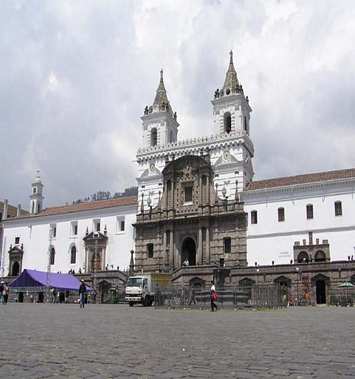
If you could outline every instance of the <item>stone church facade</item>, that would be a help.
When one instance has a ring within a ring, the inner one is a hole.
[[[136,239],[135,262],[137,271],[165,271],[170,272],[184,267],[217,264],[221,264],[230,267],[239,267],[246,266],[246,215],[236,193],[233,199],[220,199],[217,195],[213,182],[214,172],[209,161],[209,156],[194,156],[188,155],[172,161],[167,164],[163,171],[163,189],[159,197],[158,203],[155,208],[144,209],[143,199],[140,211],[137,216],[136,229]]]
[[[0,228],[0,276],[11,279],[25,268],[56,272],[75,272],[92,281],[103,299],[113,290],[123,287],[128,274],[128,265],[137,272],[171,272],[174,283],[187,285],[198,282],[203,286],[224,269],[228,276],[225,283],[231,286],[247,283],[253,285],[283,283],[296,298],[305,282],[319,303],[328,302],[330,291],[346,280],[355,282],[355,219],[355,169],[349,169],[276,178],[255,181],[253,168],[254,146],[251,136],[250,117],[252,109],[237,76],[231,52],[223,86],[214,92],[211,102],[213,134],[182,141],[178,138],[180,126],[177,115],[169,101],[162,72],[153,103],[145,107],[142,117],[142,142],[136,154],[138,195],[48,208],[44,207],[43,185],[39,176],[34,179],[30,196],[30,214],[25,214],[18,208],[16,217],[8,218],[5,203]],[[274,157],[269,158],[272,166]]]

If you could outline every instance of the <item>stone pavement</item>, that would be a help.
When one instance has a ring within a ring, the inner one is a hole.
[[[242,311],[224,310],[213,313],[206,310],[172,310],[137,307],[130,308],[125,305],[89,305],[83,311],[77,305],[43,304],[10,304],[0,307],[0,378],[7,378],[241,378],[346,378],[355,377],[355,309],[345,308],[312,307],[266,311]]]

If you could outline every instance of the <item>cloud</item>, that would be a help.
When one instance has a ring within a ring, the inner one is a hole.
[[[257,179],[312,171],[354,167],[355,155],[351,143],[354,139],[355,55],[352,45],[355,35],[355,10],[350,1],[338,3],[331,1],[192,1],[63,1],[31,2],[18,0],[13,2],[3,1],[0,6],[0,128],[1,196],[28,207],[31,180],[37,168],[42,171],[47,205],[69,202],[99,190],[119,191],[135,183],[135,153],[141,142],[141,116],[145,105],[152,103],[158,83],[160,67],[164,69],[165,82],[171,104],[178,114],[181,138],[213,133],[211,97],[215,89],[223,84],[230,49],[234,50],[238,75],[252,106],[251,134],[255,147],[254,167]]]

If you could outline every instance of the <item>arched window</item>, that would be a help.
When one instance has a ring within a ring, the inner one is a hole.
[[[324,252],[320,250],[316,252],[315,257],[315,262],[324,262],[326,261],[326,257]]]
[[[258,211],[254,210],[252,211],[251,212],[251,224],[257,224],[258,221],[257,212]]]
[[[301,251],[298,255],[297,259],[298,263],[308,263],[309,261],[309,257],[307,252],[303,251]]]
[[[50,265],[54,265],[55,261],[55,250],[53,246],[50,250]]]
[[[231,239],[230,237],[226,237],[223,239],[224,245],[224,253],[226,254],[230,254],[231,252]]]
[[[16,261],[13,263],[11,275],[14,276],[15,276],[19,275],[20,267],[19,262]]]
[[[151,131],[151,146],[156,146],[157,144],[157,130],[156,128],[152,128]]]
[[[71,248],[71,252],[70,250],[71,255],[70,262],[71,264],[75,264],[76,262],[76,247],[74,244]]]
[[[224,115],[224,132],[228,134],[231,132],[231,114],[228,112],[227,111]]]
[[[342,203],[341,201],[337,201],[334,203],[335,209],[335,216],[341,216],[342,214]]]
[[[173,138],[174,140],[173,135],[173,131],[171,130],[169,134],[169,143],[173,142]]]
[[[154,252],[154,247],[153,243],[149,243],[148,242],[147,247],[148,258],[153,258]]]
[[[245,132],[248,132],[248,129],[247,118],[248,117],[244,116],[244,128]]]
[[[306,207],[306,215],[307,219],[313,219],[313,206],[312,204],[308,204]]]

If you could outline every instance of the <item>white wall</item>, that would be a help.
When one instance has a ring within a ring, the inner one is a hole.
[[[107,232],[108,242],[106,250],[106,262],[110,267],[123,269],[129,267],[130,255],[130,250],[134,249],[134,229],[132,225],[136,219],[136,206],[119,207],[90,211],[86,211],[63,215],[27,218],[19,220],[13,219],[4,224],[4,244],[3,248],[4,266],[4,274],[8,273],[9,258],[8,253],[11,243],[14,247],[15,237],[20,237],[20,244],[23,244],[24,252],[22,264],[22,268],[36,269],[46,271],[49,259],[49,230],[51,224],[56,224],[56,237],[52,238],[51,245],[56,249],[55,262],[51,267],[51,272],[68,272],[71,268],[78,272],[79,268],[83,269],[85,261],[85,247],[83,239],[85,237],[87,227],[89,232],[93,231],[93,219],[100,219],[101,233],[107,225]],[[73,243],[77,249],[77,256],[75,265],[70,263],[70,249]],[[78,221],[78,233],[76,237],[71,234],[71,221]],[[117,217],[125,217],[125,229],[122,233],[118,227]]]
[[[270,264],[274,260],[275,264],[288,263],[293,259],[293,246],[295,241],[301,241],[305,238],[308,244],[308,232],[313,232],[313,244],[318,237],[320,241],[329,240],[331,260],[347,260],[349,256],[354,255],[355,239],[355,199],[352,187],[345,183],[339,183],[329,186],[322,186],[322,188],[302,188],[287,192],[259,191],[241,194],[245,204],[245,210],[248,214],[248,263],[253,266],[255,261],[259,264]],[[335,201],[342,201],[342,216],[335,216]],[[313,204],[313,219],[306,219],[306,204]],[[283,207],[285,211],[285,221],[278,222],[278,207]],[[252,210],[257,210],[258,224],[251,224],[251,218],[250,214]]]

